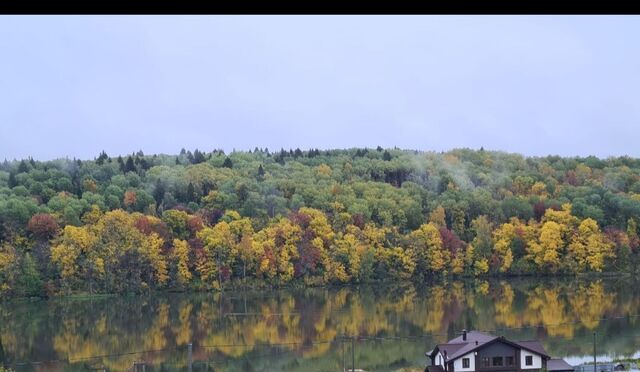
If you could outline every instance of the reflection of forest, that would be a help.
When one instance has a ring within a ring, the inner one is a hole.
[[[396,365],[421,365],[425,351],[436,342],[444,341],[463,328],[489,330],[518,339],[542,338],[548,351],[557,356],[586,355],[590,354],[592,332],[597,331],[601,350],[610,354],[629,355],[640,350],[636,345],[640,331],[637,315],[640,311],[640,291],[632,280],[563,281],[520,280],[451,282],[417,288],[413,286],[368,286],[334,289],[310,289],[285,291],[154,296],[146,298],[124,297],[89,300],[61,300],[33,303],[9,303],[0,307],[0,339],[6,365],[26,361],[60,360],[47,368],[65,370],[97,363],[114,370],[125,370],[136,360],[145,360],[168,369],[183,367],[186,362],[186,344],[193,342],[193,360],[215,362],[214,367],[232,370],[240,365],[275,363],[277,369],[304,370],[336,369],[342,366],[343,345],[349,350],[350,342],[340,343],[342,335],[359,335],[370,339],[357,342],[358,363],[383,369]],[[94,356],[118,354],[144,350],[160,351],[94,359],[86,359]],[[399,340],[391,340],[396,336],[424,336]]]

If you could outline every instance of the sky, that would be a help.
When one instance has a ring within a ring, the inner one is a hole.
[[[62,157],[92,159],[103,150],[114,156],[135,152],[176,154],[183,148],[201,151],[297,148],[395,147],[439,152],[462,147],[522,153],[531,156],[640,156],[640,42],[640,17],[629,16],[1,16],[0,21],[0,160],[31,156],[40,161]]]

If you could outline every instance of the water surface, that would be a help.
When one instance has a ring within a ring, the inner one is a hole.
[[[115,371],[130,370],[135,362],[144,362],[146,371],[185,370],[189,359],[188,343],[192,344],[193,371],[339,371],[355,362],[356,367],[371,371],[392,371],[407,367],[420,368],[427,362],[424,353],[436,344],[454,337],[462,328],[485,330],[517,340],[540,339],[552,356],[564,358],[573,364],[593,359],[593,332],[597,333],[599,361],[624,356],[640,357],[640,290],[636,281],[631,279],[604,279],[592,280],[558,279],[552,280],[511,279],[483,281],[452,281],[419,287],[412,285],[386,285],[316,289],[186,294],[159,294],[141,297],[114,297],[84,300],[62,299],[33,302],[10,302],[0,305],[0,358],[17,371],[52,370],[85,370],[102,366]]]

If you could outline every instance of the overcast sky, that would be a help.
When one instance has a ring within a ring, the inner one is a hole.
[[[102,149],[112,156],[141,150],[147,153],[176,153],[185,148],[238,150],[296,148],[394,147],[438,151],[461,147],[493,149],[532,155],[640,155],[640,42],[640,17],[396,16],[337,16],[154,17],[0,16],[0,160],[31,156],[42,160],[60,157],[94,158]]]

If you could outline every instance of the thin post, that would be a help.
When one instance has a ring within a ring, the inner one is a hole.
[[[355,336],[353,336],[352,339],[352,372],[356,371],[355,370]]]
[[[593,335],[593,345],[594,363],[594,372],[597,372],[597,367],[596,350],[596,332],[594,332]]]
[[[188,346],[188,354],[187,358],[188,366],[188,371],[191,372],[192,372],[192,343],[189,343]]]
[[[346,372],[346,363],[345,346],[344,344],[345,340],[345,336],[343,335],[341,339],[342,352],[343,366],[343,372]]]

